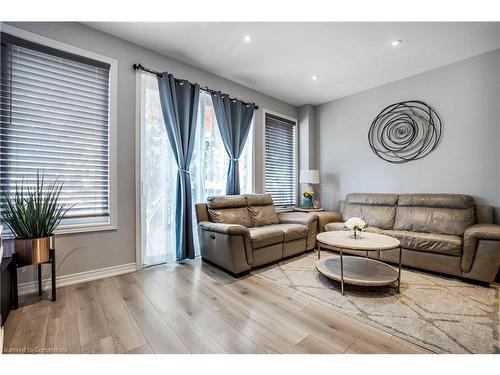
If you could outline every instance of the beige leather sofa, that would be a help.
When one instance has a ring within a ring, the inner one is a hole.
[[[196,209],[202,258],[228,271],[234,275],[238,275],[248,272],[251,268],[270,263],[315,248],[317,227],[317,216],[313,214],[293,212],[276,213],[271,196],[263,194],[223,196],[209,198],[207,203],[196,204]]]
[[[345,201],[341,206],[341,212],[338,216],[338,222],[324,224],[324,230],[344,230],[343,222],[351,217],[359,217],[364,219],[368,226],[367,231],[384,234],[400,239],[402,246],[402,264],[428,270],[490,283],[494,280],[500,265],[500,226],[492,224],[492,208],[488,206],[476,206],[472,197],[466,195],[454,194],[357,194],[348,194]],[[398,250],[373,253],[372,257],[395,263],[398,261]]]

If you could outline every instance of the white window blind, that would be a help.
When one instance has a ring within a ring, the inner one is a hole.
[[[75,204],[68,214],[69,221],[78,218],[107,218],[110,214],[109,112],[109,65],[23,40],[6,34],[2,34],[2,56],[0,97],[1,101],[0,142],[0,187],[6,191],[13,191],[16,184],[31,182],[35,179],[38,171],[48,180],[60,179],[64,184],[60,203]],[[2,209],[6,202],[0,201]]]
[[[265,191],[272,196],[275,206],[280,207],[293,207],[296,202],[296,123],[292,121],[267,113],[265,116]]]

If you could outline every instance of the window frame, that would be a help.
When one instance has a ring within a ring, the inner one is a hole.
[[[100,231],[114,230],[118,229],[117,216],[117,72],[118,60],[102,55],[64,43],[30,32],[2,23],[0,23],[0,31],[4,32],[19,38],[52,48],[91,59],[107,63],[110,65],[109,76],[109,144],[109,200],[110,210],[109,221],[102,223],[62,224],[55,232],[56,235],[64,234],[81,233]],[[4,230],[5,238],[14,238],[8,229],[6,233]]]
[[[295,129],[294,151],[295,159],[295,194],[295,199],[294,206],[297,207],[298,205],[299,189],[299,184],[298,180],[299,170],[298,149],[299,145],[298,119],[266,108],[264,108],[263,111],[262,123],[263,125],[263,138],[262,157],[263,179],[263,190],[265,193],[266,187],[266,159],[265,155],[266,149],[266,115],[268,114],[279,117],[294,123]],[[282,212],[293,211],[293,207],[283,207],[275,206],[276,212]]]

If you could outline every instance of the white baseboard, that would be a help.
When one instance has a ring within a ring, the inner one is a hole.
[[[56,286],[57,288],[105,278],[137,271],[136,263],[129,263],[126,264],[104,268],[61,276],[56,277]],[[38,281],[31,281],[25,283],[19,284],[18,293],[21,295],[29,294],[38,291]],[[48,279],[42,280],[42,286],[43,290],[52,288],[50,278]]]

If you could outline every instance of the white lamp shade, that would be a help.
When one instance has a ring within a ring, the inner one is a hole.
[[[300,183],[315,184],[319,184],[320,181],[319,176],[319,170],[301,170],[300,173]]]

